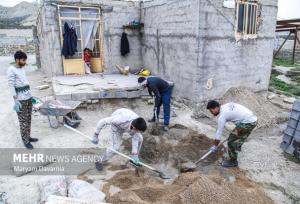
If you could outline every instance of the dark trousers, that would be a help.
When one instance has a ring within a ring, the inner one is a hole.
[[[24,143],[24,144],[28,144],[30,142],[29,140],[31,132],[31,120],[32,106],[32,102],[31,98],[29,99],[20,101],[20,102],[22,106],[21,111],[17,113],[19,122],[20,128],[21,137]]]
[[[173,87],[170,86],[166,91],[161,94],[161,101],[158,107],[157,108],[157,117],[159,117],[160,109],[161,105],[163,105],[164,117],[164,125],[167,126],[169,125],[170,121],[170,117],[171,99],[172,95]]]

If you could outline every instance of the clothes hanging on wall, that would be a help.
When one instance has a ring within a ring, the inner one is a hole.
[[[73,26],[68,26],[70,25],[66,22],[64,25],[64,32],[63,36],[64,40],[63,43],[62,54],[66,57],[72,56],[78,51],[77,48],[77,40],[78,40],[75,27]]]
[[[130,54],[130,49],[129,42],[127,36],[128,35],[124,32],[122,33],[121,42],[121,55],[124,56],[126,56],[129,52]]]

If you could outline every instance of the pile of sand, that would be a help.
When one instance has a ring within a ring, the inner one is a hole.
[[[256,93],[248,89],[242,88],[230,88],[224,95],[220,100],[221,104],[224,104],[230,102],[234,102],[243,105],[252,111],[258,118],[258,128],[264,127],[268,127],[272,125],[275,125],[287,119],[281,114],[282,110],[273,104],[264,96],[262,94]],[[216,119],[209,112],[206,108],[207,102],[199,104],[194,113],[192,117],[197,118],[207,117],[212,119]]]
[[[246,178],[238,177],[234,184],[229,183],[223,178],[219,176],[207,176],[203,175],[198,172],[181,174],[172,184],[163,184],[161,180],[156,178],[150,178],[142,174],[141,177],[136,177],[133,171],[127,171],[116,174],[117,175],[108,181],[103,190],[108,197],[107,202],[112,203],[139,203],[143,204],[154,203],[175,203],[179,204],[184,203],[195,203],[212,204],[216,203],[231,204],[238,204],[242,203],[247,204],[264,204],[273,203],[257,185]],[[111,186],[119,187],[122,191],[112,195],[108,193]]]
[[[277,124],[278,116],[279,118],[279,114],[281,112],[278,107],[274,105],[269,101],[268,102],[267,98],[257,93],[255,93],[247,89],[234,88],[230,88],[223,97],[221,101],[222,103],[233,102],[239,103],[239,104],[243,105],[251,110],[258,118],[258,128],[263,127],[267,127],[271,125]]]

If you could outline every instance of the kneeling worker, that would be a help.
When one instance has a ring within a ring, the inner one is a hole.
[[[229,136],[228,141],[228,152],[230,159],[223,161],[222,166],[225,167],[237,167],[238,165],[237,157],[238,155],[237,151],[241,151],[241,147],[257,124],[257,117],[247,108],[239,104],[235,103],[228,103],[221,106],[217,101],[210,101],[207,105],[207,109],[215,116],[219,115],[218,122],[218,126],[217,131],[215,135],[215,140],[214,144],[211,148],[212,151],[215,152],[220,141],[226,122],[231,122],[235,123],[235,128]]]
[[[134,162],[137,166],[139,163],[139,153],[142,145],[143,139],[141,132],[143,132],[147,129],[147,125],[145,120],[132,111],[131,110],[122,108],[115,111],[110,117],[104,118],[99,121],[95,132],[92,141],[93,144],[98,144],[99,140],[98,136],[101,131],[105,126],[110,125],[112,133],[112,144],[111,149],[118,150],[122,143],[122,136],[125,132],[129,133],[132,137],[132,154],[131,158],[133,158],[132,162]],[[114,152],[107,148],[105,153],[101,161],[97,161],[95,164],[98,171],[102,171],[104,162],[105,164],[109,159],[113,157]]]

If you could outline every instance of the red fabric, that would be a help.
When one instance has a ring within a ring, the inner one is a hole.
[[[93,56],[89,53],[84,53],[84,61],[86,62],[90,62],[92,57]]]

